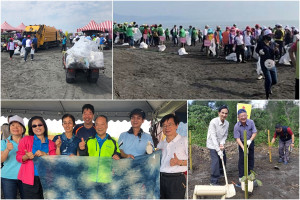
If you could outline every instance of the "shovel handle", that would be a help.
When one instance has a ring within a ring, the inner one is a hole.
[[[226,185],[227,187],[228,184],[227,175],[224,163],[223,157],[221,157],[221,160],[223,168],[224,174]]]

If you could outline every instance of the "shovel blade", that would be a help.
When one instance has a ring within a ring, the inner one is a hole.
[[[226,198],[230,198],[236,195],[236,193],[235,188],[233,184],[228,184],[226,187],[226,195],[225,193]]]

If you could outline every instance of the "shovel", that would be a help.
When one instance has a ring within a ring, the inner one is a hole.
[[[221,158],[223,168],[224,174],[226,185],[226,192],[225,196],[226,198],[230,198],[236,195],[236,193],[235,188],[233,184],[228,184],[227,176],[225,167],[223,159],[223,155]]]

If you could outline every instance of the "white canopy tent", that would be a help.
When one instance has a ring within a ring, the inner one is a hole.
[[[147,120],[151,120],[153,119],[160,120],[164,115],[175,112],[180,114],[182,120],[186,122],[187,105],[186,101],[116,101],[118,100],[110,101],[51,101],[41,101],[24,100],[20,101],[1,101],[1,116],[6,117],[10,115],[18,115],[25,118],[30,118],[35,115],[39,115],[46,119],[55,120],[59,120],[66,113],[72,114],[77,119],[81,119],[82,114],[81,109],[84,104],[92,104],[95,109],[95,116],[100,115],[105,115],[111,120],[116,121],[129,120],[129,113],[135,108],[140,108],[145,111]]]

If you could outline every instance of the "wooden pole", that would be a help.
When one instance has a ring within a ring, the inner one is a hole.
[[[271,151],[270,146],[271,148],[270,136],[270,132],[268,129],[268,138],[269,152],[269,156],[270,162],[272,162],[272,158]]]
[[[248,199],[248,155],[247,140],[247,132],[248,131],[244,130],[244,176],[246,177],[245,182],[245,199]]]
[[[193,171],[192,166],[192,144],[191,140],[192,142],[191,135],[191,130],[189,130],[189,155],[190,159],[189,157],[190,163],[190,167],[191,173]]]

